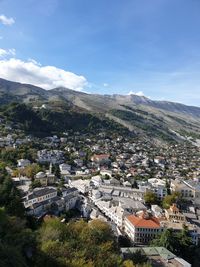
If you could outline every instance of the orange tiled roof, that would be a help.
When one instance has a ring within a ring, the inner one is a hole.
[[[173,212],[179,212],[179,210],[175,203],[174,203],[170,206],[170,210]]]
[[[110,155],[108,154],[98,154],[100,155],[94,154],[92,157],[96,159],[104,159],[109,158]]]
[[[133,215],[130,215],[126,217],[129,221],[132,224],[136,227],[145,228],[160,228],[160,223],[158,219],[154,217],[149,217],[151,218],[146,219],[142,217],[138,217]]]

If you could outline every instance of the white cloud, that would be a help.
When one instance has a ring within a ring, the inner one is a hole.
[[[2,57],[6,55],[7,53],[7,51],[3,49],[0,48],[0,57]]]
[[[29,61],[23,61],[19,59],[11,58],[6,60],[0,60],[0,77],[8,80],[32,84],[43,88],[48,90],[57,87],[65,87],[71,89],[80,91],[87,85],[87,81],[85,77],[76,75],[76,74],[57,68],[53,66],[42,66],[33,60]]]
[[[0,14],[0,22],[5,25],[11,25],[15,23],[15,20],[11,17],[9,18],[2,14],[1,16]]]
[[[134,95],[141,96],[145,96],[143,92],[141,91],[135,92],[131,91],[127,94],[130,95]]]
[[[42,66],[42,64],[31,58],[29,58],[28,61],[31,62],[36,65],[41,66]]]
[[[108,83],[104,83],[103,85],[104,87],[108,87],[110,85]]]
[[[7,50],[0,48],[0,58],[8,56],[15,56],[16,52],[15,49],[7,49]]]

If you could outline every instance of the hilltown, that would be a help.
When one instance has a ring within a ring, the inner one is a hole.
[[[53,136],[46,138],[38,138],[29,136],[20,137],[15,134],[2,135],[0,139],[1,153],[1,161],[6,163],[6,170],[12,177],[14,183],[21,193],[22,199],[27,215],[32,215],[38,219],[42,219],[45,215],[58,216],[69,213],[70,210],[76,210],[79,217],[89,220],[97,218],[107,221],[111,226],[116,236],[123,235],[130,239],[134,245],[146,245],[167,227],[177,232],[187,226],[194,244],[198,244],[200,236],[200,149],[188,142],[167,144],[163,143],[155,143],[144,138],[140,139],[133,136],[122,137],[119,133],[109,137],[105,132],[83,134],[66,132],[61,137]],[[10,158],[10,154],[15,155],[14,159]]]

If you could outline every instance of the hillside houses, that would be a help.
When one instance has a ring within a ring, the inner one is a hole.
[[[17,159],[18,165],[16,166],[23,168],[28,166],[32,163],[27,159],[19,159],[18,161]]]
[[[121,252],[123,256],[124,259],[129,259],[132,254],[134,253],[138,253],[138,251],[143,255],[147,257],[148,258],[148,262],[153,266],[157,266],[174,267],[191,267],[191,264],[183,259],[183,258],[178,257],[174,254],[164,247],[151,247],[145,246],[147,247],[141,246],[139,247],[129,247],[121,248]]]
[[[172,181],[171,182],[171,190],[174,192],[179,192],[183,198],[187,200],[192,202],[196,207],[200,207],[200,184],[198,180],[183,180],[177,179]]]
[[[42,186],[45,186],[55,184],[56,180],[56,176],[52,173],[48,171],[46,173],[41,171],[36,174],[34,179],[36,180],[34,181],[38,181]]]
[[[149,190],[153,192],[157,195],[158,199],[162,200],[167,194],[166,181],[162,179],[156,178],[151,178],[144,182],[138,182],[138,184],[139,188],[147,191]]]
[[[41,163],[45,163],[60,164],[64,162],[64,155],[63,151],[59,150],[51,150],[43,149],[45,150],[41,150],[37,152],[38,159],[36,160]]]
[[[41,188],[37,188],[32,191],[27,192],[27,194],[22,198],[23,202],[25,209],[26,207],[27,214],[33,215],[37,217],[40,217],[49,212],[58,215],[60,212],[67,211],[76,207],[77,202],[79,198],[78,190],[75,188],[63,188],[61,192],[61,196],[58,196],[58,192],[56,188],[54,187],[43,187]]]
[[[132,199],[139,200],[139,201],[143,200],[143,199],[145,192],[145,191],[137,189],[134,189],[122,186],[103,185],[102,185],[99,187],[99,191],[103,192],[102,193],[102,194],[107,195],[119,197],[126,197]]]
[[[57,216],[74,208],[79,210],[81,214],[89,219],[100,218],[107,221],[123,235],[128,235],[133,242],[146,243],[155,237],[156,231],[147,228],[136,234],[149,234],[149,239],[144,236],[137,236],[140,240],[133,236],[135,226],[128,230],[127,221],[127,216],[134,216],[138,218],[142,214],[146,213],[160,223],[159,228],[173,228],[176,232],[184,228],[183,224],[187,225],[195,243],[199,238],[200,228],[199,192],[200,166],[199,150],[187,144],[166,144],[162,146],[157,146],[147,139],[141,140],[135,137],[109,136],[103,131],[97,134],[87,133],[83,134],[69,131],[60,136],[56,135],[49,138],[31,138],[30,148],[23,150],[23,145],[16,146],[13,151],[21,150],[14,164],[6,166],[10,174],[14,173],[13,181],[22,194],[22,200],[26,208],[26,212],[39,218],[45,214],[53,214]],[[171,214],[169,209],[163,209],[161,203],[170,190],[174,192],[179,192],[184,200],[177,207],[180,213]],[[151,204],[145,204],[144,197],[147,192],[153,192],[158,197],[158,202]],[[7,154],[11,146],[5,148],[5,158],[9,158]],[[44,193],[53,188],[52,195]],[[10,138],[15,142],[17,135]],[[23,140],[28,140],[28,137],[19,137]],[[180,214],[181,221],[177,219]],[[29,151],[34,151],[30,156]],[[30,172],[23,173],[26,169]],[[148,220],[146,216],[142,220]]]
[[[95,154],[91,157],[91,161],[97,163],[102,164],[106,164],[110,162],[110,158],[109,160],[110,155],[108,154],[97,154],[99,155]]]
[[[61,174],[62,175],[69,175],[71,171],[71,165],[64,163],[60,164],[59,166]]]

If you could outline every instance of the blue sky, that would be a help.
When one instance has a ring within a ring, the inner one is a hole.
[[[103,0],[99,1],[89,0],[0,0],[0,76],[4,78],[41,85],[47,89],[61,85],[93,93],[114,93],[127,94],[131,92],[143,94],[154,99],[170,100],[200,107],[200,0]],[[6,22],[1,16],[14,20]]]

